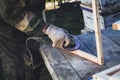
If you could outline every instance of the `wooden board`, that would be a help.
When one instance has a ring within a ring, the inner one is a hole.
[[[114,23],[112,25],[113,30],[120,30],[120,21],[118,21]]]
[[[117,65],[113,67],[106,70],[102,71],[99,73],[93,75],[93,80],[120,80],[120,64],[118,65]]]

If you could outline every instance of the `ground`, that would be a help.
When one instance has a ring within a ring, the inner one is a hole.
[[[48,7],[47,8],[46,14],[47,22],[50,23],[51,23],[59,27],[61,27],[67,30],[68,30],[69,33],[73,34],[77,35],[75,34],[80,34],[81,29],[85,28],[84,27],[84,25],[82,11],[80,8],[80,3],[78,2],[74,2],[72,3],[65,3],[58,8],[54,9],[56,8],[52,7],[52,10],[50,6]],[[47,67],[46,69],[45,65],[42,71],[41,78],[40,80],[52,80],[48,71],[47,72]],[[54,6],[53,4],[52,6]]]

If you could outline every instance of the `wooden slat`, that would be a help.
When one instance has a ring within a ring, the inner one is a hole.
[[[98,0],[92,0],[92,4],[93,14],[94,24],[95,30],[96,44],[97,52],[97,56],[99,60],[101,63],[102,64],[104,64],[103,54],[102,49],[102,44],[101,35],[99,23],[99,7]]]
[[[80,78],[76,73],[69,63],[67,62],[65,58],[59,50],[55,48],[53,48],[47,45],[43,45],[40,47],[40,51],[47,67],[53,79],[54,80],[82,80]]]
[[[120,77],[120,73],[117,77],[117,74],[114,73],[118,73],[116,72],[120,71],[120,64],[118,65],[117,65],[106,70],[102,71],[99,73],[93,75],[93,80],[119,80],[120,79],[119,75]],[[116,76],[115,77],[115,75],[116,75]]]
[[[113,30],[120,30],[120,21],[118,21],[114,23],[112,25]]]
[[[98,57],[95,56],[85,52],[81,50],[75,50],[73,51],[68,51],[69,53],[74,54],[80,57],[84,58],[93,62],[97,64],[101,65],[101,61],[100,63]]]

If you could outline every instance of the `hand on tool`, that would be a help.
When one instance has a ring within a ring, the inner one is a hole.
[[[63,29],[57,27],[51,24],[50,24],[45,32],[45,34],[47,34],[52,41],[53,42],[52,46],[55,47],[59,47],[68,46],[70,44],[70,40],[68,36]]]

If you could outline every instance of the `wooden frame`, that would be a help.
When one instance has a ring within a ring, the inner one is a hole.
[[[120,80],[120,64],[118,65],[103,71],[99,73],[93,75],[93,80]]]
[[[103,65],[104,63],[102,50],[102,46],[101,35],[99,24],[99,9],[98,0],[93,0],[92,3],[93,15],[95,28],[95,32],[96,42],[97,53],[97,57],[88,53],[81,50],[69,51],[70,52],[84,58],[89,60],[100,65]]]
[[[104,64],[102,63],[100,63],[102,62],[98,59],[99,58],[86,52],[81,50],[75,50],[73,51],[67,51],[69,52],[81,57],[82,57],[91,61],[97,64],[102,65]]]

